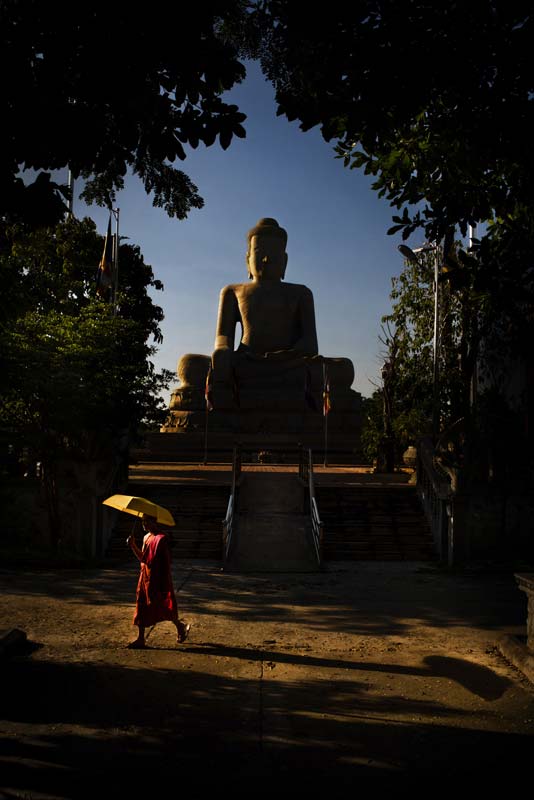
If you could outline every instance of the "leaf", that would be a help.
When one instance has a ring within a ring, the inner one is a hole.
[[[234,135],[235,135],[239,138],[246,138],[246,131],[244,127],[240,124],[238,124],[234,126],[233,131]]]
[[[230,146],[233,135],[231,129],[222,129],[219,134],[219,138],[220,144],[223,150],[226,150]]]

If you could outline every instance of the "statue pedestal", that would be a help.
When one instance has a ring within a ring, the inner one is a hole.
[[[325,419],[320,412],[286,412],[249,410],[231,411],[171,411],[166,423],[159,434],[151,434],[148,438],[151,460],[157,460],[156,453],[160,454],[161,460],[182,461],[191,459],[202,461],[207,438],[208,459],[219,461],[230,460],[234,444],[239,441],[250,452],[264,450],[280,455],[286,462],[285,451],[295,454],[301,445],[312,449],[318,461],[323,459],[325,444]],[[329,460],[355,464],[362,463],[361,442],[361,413],[356,410],[351,412],[332,412],[328,415],[327,446]]]
[[[224,460],[224,454],[230,459],[234,444],[239,441],[246,450],[265,450],[284,456],[285,450],[296,452],[301,445],[312,449],[318,460],[323,458],[325,443],[325,420],[321,413],[275,412],[252,411],[230,412],[214,410],[210,412],[171,411],[166,425],[162,427],[160,434],[150,434],[150,450],[161,453],[164,460],[186,460],[190,458],[202,460],[207,437],[208,460],[212,454],[215,460]],[[328,416],[327,446],[330,461],[339,458],[344,462],[362,463],[361,444],[361,415],[355,412],[335,414],[331,412]]]
[[[325,423],[323,415],[317,412],[310,412],[243,409],[245,410],[214,410],[210,412],[202,411],[171,411],[164,426],[160,429],[160,433],[170,433],[184,435],[192,433],[204,432],[207,424],[209,431],[229,434],[236,438],[245,434],[260,437],[267,434],[281,435],[290,440],[298,440],[307,433],[316,436],[324,431]],[[359,435],[361,428],[361,416],[359,409],[349,412],[331,412],[328,416],[328,437],[338,435]]]

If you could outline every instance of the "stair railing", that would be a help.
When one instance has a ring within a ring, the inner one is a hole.
[[[229,555],[233,535],[235,528],[235,514],[237,506],[237,496],[239,479],[241,474],[242,460],[242,452],[241,445],[238,444],[233,447],[231,492],[228,504],[226,516],[222,521],[223,529],[223,560],[226,561]]]
[[[452,557],[451,526],[451,509],[452,489],[449,477],[444,470],[440,469],[434,457],[434,449],[430,439],[422,439],[417,448],[417,489],[424,512],[430,525],[435,547],[440,560],[450,562]]]
[[[324,527],[319,515],[315,494],[313,467],[313,459],[311,449],[302,447],[300,451],[299,468],[299,477],[304,483],[307,489],[308,494],[312,533],[312,537],[318,565],[320,566],[322,562],[322,557],[324,533]]]

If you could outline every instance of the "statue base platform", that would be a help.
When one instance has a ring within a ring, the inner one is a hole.
[[[209,431],[232,434],[235,438],[245,434],[252,434],[259,437],[272,434],[282,434],[290,440],[301,441],[307,434],[315,436],[325,430],[325,417],[318,412],[280,411],[264,411],[256,410],[234,410],[188,411],[176,410],[170,411],[165,425],[160,429],[160,433],[183,434],[205,431],[207,424]],[[359,412],[341,412],[329,413],[327,418],[328,432],[332,434],[359,435],[361,428],[361,416]]]
[[[240,443],[245,451],[249,451],[254,461],[254,452],[268,453],[267,459],[274,462],[279,458],[281,463],[298,463],[298,451],[301,446],[311,448],[317,461],[323,461],[325,446],[325,417],[317,412],[301,413],[260,412],[256,411],[227,412],[214,410],[208,413],[176,411],[170,412],[167,423],[158,434],[150,434],[147,438],[147,450],[142,459],[177,461],[203,461],[205,452],[212,461],[229,461],[235,444]],[[326,443],[330,460],[337,460],[341,463],[361,463],[361,414],[336,412],[327,416]]]

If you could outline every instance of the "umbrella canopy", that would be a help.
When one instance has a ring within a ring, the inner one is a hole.
[[[170,512],[166,509],[144,498],[139,497],[116,494],[103,501],[103,504],[135,516],[140,517],[146,514],[156,519],[158,523],[169,526],[174,526],[175,522]]]

